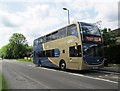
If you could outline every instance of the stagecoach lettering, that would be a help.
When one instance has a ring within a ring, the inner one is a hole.
[[[70,39],[69,41],[68,39],[68,44],[74,41],[72,40],[74,39]]]

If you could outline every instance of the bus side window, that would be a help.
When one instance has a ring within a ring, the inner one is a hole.
[[[52,35],[50,34],[48,35],[46,35],[46,42],[51,41],[51,39]]]
[[[42,38],[38,38],[38,44],[41,44],[42,42]]]
[[[74,36],[78,37],[78,34],[77,27],[74,23],[74,25],[68,26],[67,30],[68,32],[68,36],[74,35]]]
[[[34,46],[38,45],[39,42],[37,38],[35,41],[34,39]]]
[[[52,32],[52,36],[51,39],[54,40],[58,39],[58,31],[57,31],[53,33]]]
[[[58,31],[58,33],[59,39],[65,37],[66,37],[66,27],[61,29]]]
[[[41,43],[45,43],[46,41],[46,36],[43,36],[41,41],[43,42]]]
[[[39,51],[37,54],[38,57],[45,57],[45,51]]]
[[[78,45],[76,50],[75,46],[73,46],[69,47],[69,53],[70,57],[81,57],[82,56],[81,53],[81,45]]]
[[[36,40],[34,40],[34,46],[36,46]]]

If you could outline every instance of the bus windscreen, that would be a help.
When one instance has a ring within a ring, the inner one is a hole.
[[[96,25],[81,22],[80,24],[81,30],[82,39],[83,45],[82,43],[83,47],[83,58],[84,62],[90,65],[94,65],[101,64],[103,61],[103,50],[102,39],[101,34],[97,26],[94,26]]]
[[[83,50],[84,56],[95,57],[102,57],[103,55],[103,50],[102,52],[103,49],[101,45],[93,44],[88,44],[84,43],[83,46]]]
[[[97,26],[90,24],[81,22],[80,25],[81,23],[81,32],[84,34],[93,35],[100,36],[100,32]]]
[[[82,39],[83,37],[83,42],[87,42],[100,43],[102,42],[101,35],[99,30],[97,26],[90,24],[81,22],[80,24],[81,26],[81,34],[83,35]]]

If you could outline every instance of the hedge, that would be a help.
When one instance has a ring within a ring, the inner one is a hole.
[[[120,45],[111,45],[107,47],[104,47],[104,52],[105,58],[106,58],[108,63],[113,63],[120,64]]]

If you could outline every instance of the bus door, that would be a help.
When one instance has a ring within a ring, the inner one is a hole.
[[[82,45],[77,45],[79,46],[70,46],[69,49],[69,58],[68,67],[71,69],[79,69],[80,62],[82,59],[81,46]]]

